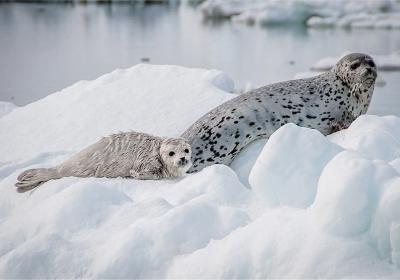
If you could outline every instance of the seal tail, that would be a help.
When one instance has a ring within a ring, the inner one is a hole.
[[[15,184],[17,188],[17,192],[22,193],[26,192],[30,190],[34,189],[39,186],[52,179],[58,179],[57,173],[55,169],[53,168],[40,168],[38,169],[30,169],[23,172],[18,176],[17,180],[20,181]]]

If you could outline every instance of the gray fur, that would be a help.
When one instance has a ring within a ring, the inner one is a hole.
[[[105,177],[110,178],[125,177],[143,180],[154,180],[164,178],[177,178],[184,174],[191,166],[191,148],[183,139],[179,139],[153,136],[147,134],[135,132],[114,134],[101,140],[78,153],[60,165],[50,168],[31,169],[23,172],[19,175],[16,185],[18,192],[26,192],[39,186],[49,180],[72,176],[77,177]],[[170,156],[170,152],[174,152],[174,156]]]
[[[355,53],[344,57],[329,71],[321,75],[305,79],[293,80],[270,85],[253,90],[224,103],[212,110],[197,121],[181,136],[191,145],[193,153],[192,158],[193,165],[189,173],[197,172],[212,164],[224,164],[229,165],[235,157],[246,145],[259,138],[269,138],[273,132],[285,124],[294,123],[300,126],[317,129],[323,134],[326,135],[348,127],[358,116],[366,113],[372,97],[377,70],[372,58],[365,54]]]

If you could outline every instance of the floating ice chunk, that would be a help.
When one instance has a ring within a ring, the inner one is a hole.
[[[333,27],[336,23],[338,20],[338,18],[336,17],[330,17],[324,18],[316,16],[312,16],[306,21],[306,25],[309,27],[319,28],[322,27],[324,28],[329,27]]]
[[[355,28],[373,28],[375,24],[375,19],[371,18],[366,18],[368,19],[358,20],[351,22],[350,27]]]
[[[325,57],[319,60],[315,63],[313,65],[311,68],[311,71],[319,71],[321,72],[330,70],[333,66],[337,64],[341,58],[351,53],[350,51],[345,51],[338,57]]]
[[[244,23],[249,24],[254,24],[257,18],[257,14],[260,12],[257,10],[247,10],[242,13],[238,15],[233,15],[231,18],[232,21]]]
[[[245,11],[249,6],[253,6],[257,1],[250,0],[245,2],[238,0],[210,0],[202,3],[198,8],[200,9],[204,16],[217,18],[218,17],[229,17],[232,15],[236,15],[241,13]]]
[[[200,5],[200,9],[206,17],[231,17],[232,21],[247,23],[274,24],[303,23],[312,16],[316,16],[323,19],[318,19],[314,18],[308,21],[307,25],[311,27],[330,27],[334,26],[351,27],[354,20],[368,20],[372,23],[354,23],[354,27],[361,28],[375,26],[375,15],[383,15],[400,10],[400,4],[394,1],[388,0],[368,0],[352,1],[338,0],[334,1],[326,0],[278,0],[270,1],[266,0],[262,1],[252,0],[245,1],[213,0],[207,0]]]
[[[287,124],[280,128],[272,135],[263,149],[252,169],[249,178],[250,185],[254,191],[267,206],[272,207],[287,205],[302,208],[306,208],[313,203],[317,190],[318,181],[321,173],[327,163],[338,153],[343,150],[338,145],[331,143],[318,131],[299,127],[293,124]]]
[[[375,14],[359,13],[357,14],[352,14],[346,15],[337,20],[337,21],[333,26],[337,27],[350,28],[398,28],[400,19],[400,13],[393,13]]]
[[[294,11],[290,6],[278,3],[274,4],[276,5],[270,4],[267,8],[260,11],[257,15],[256,20],[259,24],[266,25],[273,25],[291,22],[296,21],[296,17],[299,15],[295,15]]]
[[[366,1],[350,1],[345,5],[344,9],[344,13],[347,14],[351,14],[360,13],[367,10],[368,9],[368,5]]]
[[[370,12],[373,13],[385,13],[390,11],[394,9],[395,3],[394,1],[386,0],[370,0],[366,3],[368,3],[368,7]]]
[[[357,21],[365,20],[369,18],[371,16],[369,15],[364,13],[360,13],[358,14],[352,14],[346,15],[342,17],[339,19],[338,20],[335,25],[336,27],[349,28],[351,27],[351,23]]]

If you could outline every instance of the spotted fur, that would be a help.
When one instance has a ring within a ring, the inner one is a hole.
[[[257,139],[270,137],[272,133],[285,124],[294,123],[300,126],[319,130],[322,134],[326,135],[348,127],[358,116],[366,113],[371,100],[377,75],[377,69],[371,57],[365,54],[355,53],[344,57],[329,71],[321,75],[311,78],[287,81],[266,86],[251,91],[222,104],[209,112],[192,125],[182,136],[192,147],[192,159],[193,165],[189,173],[197,172],[212,164],[224,164],[229,165],[239,152],[247,145]]]
[[[18,192],[25,192],[35,188],[52,179],[58,179],[71,176],[78,177],[105,177],[110,178],[125,177],[143,180],[154,180],[164,178],[177,178],[184,174],[191,166],[191,147],[182,139],[159,137],[137,132],[122,133],[114,134],[101,140],[78,153],[63,163],[52,168],[43,168],[26,170],[19,175],[16,185]]]

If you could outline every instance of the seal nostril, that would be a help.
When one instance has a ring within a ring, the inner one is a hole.
[[[180,159],[181,161],[185,161],[185,157],[181,157]]]

